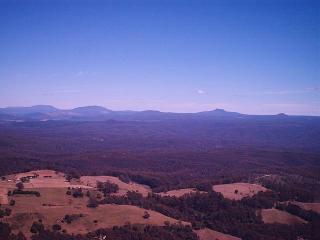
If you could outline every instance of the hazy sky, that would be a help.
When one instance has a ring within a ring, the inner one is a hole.
[[[62,108],[68,108],[86,105],[99,105],[116,110],[130,109],[135,110],[150,109],[181,112],[193,112],[219,108],[246,113],[268,114],[278,113],[320,115],[320,1],[295,0],[207,1],[170,0],[128,1],[61,1],[0,0],[0,106],[26,106],[38,104],[49,104]]]

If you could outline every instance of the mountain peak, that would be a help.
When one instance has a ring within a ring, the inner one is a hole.
[[[58,109],[50,105],[33,105],[35,106],[27,107],[10,107],[4,108],[3,107],[2,112],[9,114],[19,115],[23,114],[36,113],[34,112],[41,113],[51,113],[57,111],[58,111]]]
[[[112,112],[112,110],[99,106],[84,106],[82,107],[78,107],[71,110],[73,112],[87,114],[104,114]]]
[[[211,112],[223,113],[227,113],[228,112],[223,109],[216,108],[216,109]]]
[[[225,117],[223,116],[229,117],[227,116],[232,116],[232,117],[241,115],[240,113],[234,112],[230,112],[223,109],[220,109],[219,108],[209,111],[200,112],[200,114],[205,115],[212,116]]]
[[[275,116],[284,117],[288,117],[288,115],[284,113],[280,113]]]

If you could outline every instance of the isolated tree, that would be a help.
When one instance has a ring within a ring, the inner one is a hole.
[[[5,214],[6,216],[10,216],[12,211],[10,208],[6,208],[5,210]]]
[[[82,198],[84,194],[83,193],[82,188],[75,188],[77,189],[73,189],[73,191],[72,196],[75,198],[79,198],[77,197]]]
[[[14,206],[15,204],[15,200],[11,199],[9,203],[10,206]]]
[[[143,217],[144,219],[148,219],[150,216],[150,214],[146,211],[145,210]]]
[[[61,230],[61,226],[59,224],[55,224],[52,226],[52,230],[55,231],[60,231]]]
[[[21,182],[18,182],[16,185],[16,186],[19,191],[23,190],[24,186],[25,185]]]
[[[67,214],[67,215],[64,216],[64,221],[66,221],[69,225],[72,221],[72,217],[71,216]]]
[[[44,225],[42,223],[38,222],[33,222],[33,223],[30,229],[30,232],[33,233],[33,234],[42,232],[44,229]]]
[[[88,202],[87,207],[91,208],[95,208],[98,207],[98,202],[96,196],[93,194],[92,193],[89,197],[89,201]]]

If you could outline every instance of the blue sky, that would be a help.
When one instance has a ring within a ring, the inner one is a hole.
[[[48,104],[63,108],[68,108],[87,105],[99,105],[116,110],[139,110],[152,109],[164,111],[187,112],[194,112],[219,108],[246,113],[265,114],[273,114],[283,112],[290,114],[320,115],[320,1],[298,0],[250,0],[191,1],[185,0],[141,1],[61,1],[12,1],[0,0],[0,106],[27,106],[39,104]]]

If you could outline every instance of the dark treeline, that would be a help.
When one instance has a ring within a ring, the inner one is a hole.
[[[162,227],[153,226],[145,225],[147,226],[126,224],[125,226],[119,227],[116,226],[112,228],[104,229],[100,229],[94,232],[89,233],[85,235],[71,235],[66,233],[59,228],[55,225],[52,226],[52,230],[43,228],[45,227],[40,223],[35,222],[31,228],[31,231],[33,234],[31,238],[33,240],[86,240],[101,239],[124,240],[158,240],[162,239],[171,240],[198,240],[197,236],[190,227],[188,227],[177,225],[169,225]],[[12,233],[9,225],[5,223],[0,223],[0,240],[26,240],[25,236],[21,232],[17,234]]]
[[[314,213],[310,211],[306,213],[304,213],[309,222],[308,224],[289,226],[278,224],[263,224],[261,217],[257,214],[257,210],[263,208],[271,208],[274,204],[279,199],[278,195],[271,192],[260,193],[253,198],[245,198],[240,201],[235,201],[224,199],[221,194],[214,192],[210,192],[207,194],[200,193],[188,194],[180,198],[167,196],[163,197],[153,194],[143,199],[141,194],[134,192],[128,192],[126,196],[108,196],[103,200],[99,204],[129,204],[157,211],[171,217],[182,220],[191,222],[194,229],[209,228],[250,240],[267,239],[295,239],[299,236],[303,236],[307,239],[318,239],[320,232],[319,233],[320,222],[318,217],[314,217]]]
[[[133,152],[98,152],[100,153],[87,152],[79,154],[65,155],[46,154],[39,156],[27,156],[35,154],[29,152],[24,154],[9,152],[0,150],[0,175],[4,175],[17,172],[22,172],[37,169],[51,169],[64,172],[74,177],[79,177],[82,175],[111,175],[121,177],[125,182],[130,180],[150,186],[156,192],[165,191],[178,188],[193,187],[200,189],[205,189],[212,184],[229,183],[242,181],[247,182],[254,181],[255,177],[264,174],[271,174],[282,177],[281,181],[261,182],[266,186],[273,185],[272,188],[283,193],[283,195],[300,191],[299,198],[303,201],[315,201],[320,198],[319,176],[320,168],[318,165],[308,165],[308,161],[320,159],[320,155],[306,154],[302,156],[292,153],[288,156],[280,152],[276,152],[246,148],[241,149],[221,149],[208,152],[172,151],[165,152],[161,151]],[[306,164],[300,167],[284,163],[288,159],[297,157],[306,160]],[[289,176],[293,176],[297,174],[300,178],[283,181]],[[284,199],[292,196],[287,195]]]
[[[290,203],[277,203],[275,207],[280,210],[285,211],[292,214],[297,216],[309,222],[316,222],[320,223],[320,214],[310,210],[305,210],[296,205],[293,204],[289,202]]]

